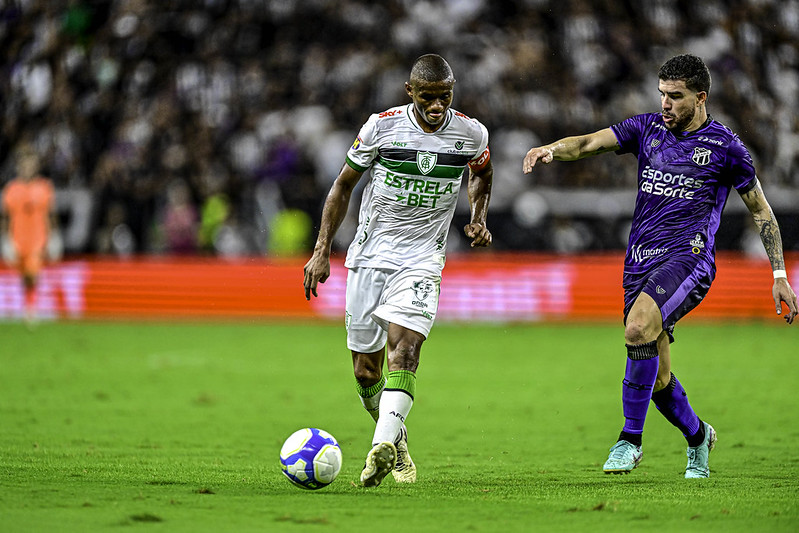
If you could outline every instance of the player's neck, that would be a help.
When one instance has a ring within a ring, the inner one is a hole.
[[[706,110],[703,105],[697,112],[694,117],[690,124],[684,129],[683,133],[690,133],[696,131],[701,128],[707,123],[708,119],[708,115]]]

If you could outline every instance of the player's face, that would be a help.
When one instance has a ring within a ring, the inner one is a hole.
[[[452,102],[454,82],[450,81],[433,82],[417,81],[406,83],[406,91],[412,99],[415,114],[418,121],[425,131],[432,132],[437,130],[441,125]]]
[[[33,156],[24,156],[19,160],[17,169],[19,177],[25,179],[29,179],[34,177],[37,173],[39,169],[38,163],[38,159]]]
[[[698,112],[706,97],[704,92],[697,93],[687,88],[683,80],[659,80],[659,91],[661,95],[661,111],[664,124],[669,130],[678,132],[694,130],[702,124],[696,124]]]

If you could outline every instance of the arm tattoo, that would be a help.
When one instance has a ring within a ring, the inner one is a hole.
[[[767,253],[773,270],[785,269],[780,231],[777,223],[772,212],[771,217],[766,219],[759,216],[755,217],[755,222],[759,228],[761,240]]]

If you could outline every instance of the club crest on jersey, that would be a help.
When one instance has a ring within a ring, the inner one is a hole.
[[[710,156],[712,155],[712,151],[706,148],[702,147],[695,147],[692,159],[696,164],[701,166],[706,165],[710,162]]]
[[[423,175],[427,175],[432,171],[436,164],[437,160],[437,154],[428,152],[417,152],[416,162],[419,169]]]

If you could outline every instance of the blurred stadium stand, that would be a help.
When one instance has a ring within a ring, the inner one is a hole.
[[[309,249],[325,195],[358,128],[371,113],[407,101],[403,88],[411,62],[421,53],[438,52],[450,60],[457,78],[455,107],[485,123],[491,132],[496,182],[489,221],[498,250],[598,251],[623,249],[635,190],[635,158],[608,156],[542,168],[531,177],[521,174],[521,159],[529,147],[567,135],[596,130],[635,114],[658,109],[656,70],[671,55],[688,51],[704,57],[714,76],[708,111],[739,134],[753,154],[760,176],[780,222],[786,249],[799,251],[799,0],[650,0],[443,0],[439,1],[255,0],[21,0],[0,2],[1,107],[0,178],[4,183],[13,176],[13,151],[23,143],[33,144],[44,157],[45,171],[56,183],[67,254],[196,254],[230,256],[295,254]],[[758,254],[759,246],[740,200],[731,195],[718,247]],[[349,242],[355,209],[335,244],[340,250]],[[461,227],[469,213],[464,201],[454,222]],[[465,246],[453,230],[451,246],[455,251]]]

